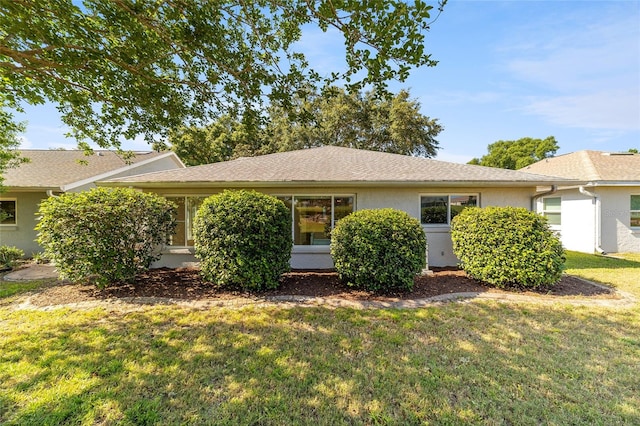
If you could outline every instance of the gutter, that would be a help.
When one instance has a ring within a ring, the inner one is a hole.
[[[595,236],[595,251],[600,254],[606,254],[601,245],[601,202],[600,197],[596,194],[585,189],[585,186],[580,186],[578,189],[581,194],[590,197],[592,197],[594,206]],[[590,182],[588,186],[593,186]]]
[[[540,193],[535,194],[531,199],[531,211],[536,211],[536,203],[539,198],[556,193],[558,189],[558,186],[554,184],[555,185],[551,185],[551,189],[548,191]]]

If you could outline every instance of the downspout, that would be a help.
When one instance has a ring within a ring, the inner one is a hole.
[[[57,195],[55,195],[53,190],[50,189],[46,191],[46,195],[49,197],[57,197]]]
[[[594,206],[595,236],[595,251],[600,254],[606,254],[601,246],[601,202],[600,197],[596,194],[585,189],[585,187],[581,185],[579,188],[579,192],[584,195],[593,198]]]
[[[536,194],[531,198],[531,211],[537,211],[536,204],[537,200],[542,197],[549,195],[551,195],[557,192],[557,185],[552,185],[550,190],[548,191]]]

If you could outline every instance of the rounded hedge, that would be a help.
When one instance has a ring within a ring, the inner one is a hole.
[[[565,257],[561,242],[554,232],[549,229],[546,218],[523,208],[505,207],[492,207],[480,208],[474,207],[465,209],[452,220],[451,227],[454,254],[459,258],[461,266],[469,276],[501,288],[512,287],[538,288],[552,285],[560,280],[564,265]]]
[[[413,289],[414,279],[426,266],[426,236],[418,220],[401,211],[389,208],[383,209],[357,211],[340,220],[331,234],[331,251],[335,267],[341,279],[351,286],[371,291],[408,290]]]
[[[101,288],[119,281],[130,281],[139,273],[148,269],[152,262],[160,258],[162,245],[167,242],[175,227],[175,205],[164,198],[155,194],[141,192],[128,188],[94,188],[89,191],[70,193],[48,198],[41,202],[39,209],[40,220],[36,227],[39,232],[37,241],[44,248],[44,256],[54,262],[61,277],[73,281],[89,280]]]
[[[249,291],[255,291],[278,288],[280,276],[289,269],[292,245],[292,233],[291,212],[281,201],[274,197],[254,191],[233,191],[227,190],[204,200],[196,215],[194,222],[194,238],[195,254],[201,261],[201,273],[204,278],[221,287],[231,287]]]

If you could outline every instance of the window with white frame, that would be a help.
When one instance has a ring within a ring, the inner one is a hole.
[[[479,194],[426,194],[420,196],[420,205],[421,223],[425,225],[450,225],[452,219],[466,207],[475,207],[479,206]]]
[[[561,225],[561,197],[547,197],[542,199],[542,215],[547,218],[549,225],[554,225],[558,226]]]
[[[17,225],[17,203],[16,199],[0,199],[0,225]]]
[[[190,247],[194,245],[193,228],[193,221],[198,209],[206,197],[202,196],[190,196],[174,197],[168,196],[167,199],[173,202],[178,206],[176,214],[176,228],[174,233],[170,239],[169,245],[176,247]]]
[[[278,195],[278,199],[282,200],[291,211],[292,217],[292,230],[294,245],[330,245],[331,232],[337,222],[354,211],[355,199],[354,195]]]
[[[630,227],[636,227],[640,228],[640,195],[631,195],[630,200]]]

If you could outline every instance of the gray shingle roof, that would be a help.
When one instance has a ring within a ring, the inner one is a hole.
[[[466,183],[471,184],[490,183],[510,185],[522,184],[533,185],[547,185],[564,180],[516,171],[453,163],[394,154],[330,146],[245,158],[224,162],[115,179],[109,182],[121,184],[126,183],[138,186],[159,186],[159,184],[210,184],[291,184],[298,183],[302,184],[321,183],[327,184],[364,183],[392,184],[397,183]]]
[[[128,167],[130,165],[113,151],[96,150],[92,156],[86,156],[82,150],[20,150],[21,156],[29,158],[29,162],[6,170],[4,174],[5,180],[3,184],[7,187],[20,188],[30,188],[61,189],[66,185],[96,177]],[[129,161],[131,165],[166,155],[166,153],[150,152],[138,152]],[[80,161],[87,162],[81,165]]]
[[[612,153],[599,151],[583,150],[542,160],[520,170],[540,174],[577,179],[586,181],[631,182],[640,182],[640,154],[622,153]]]

